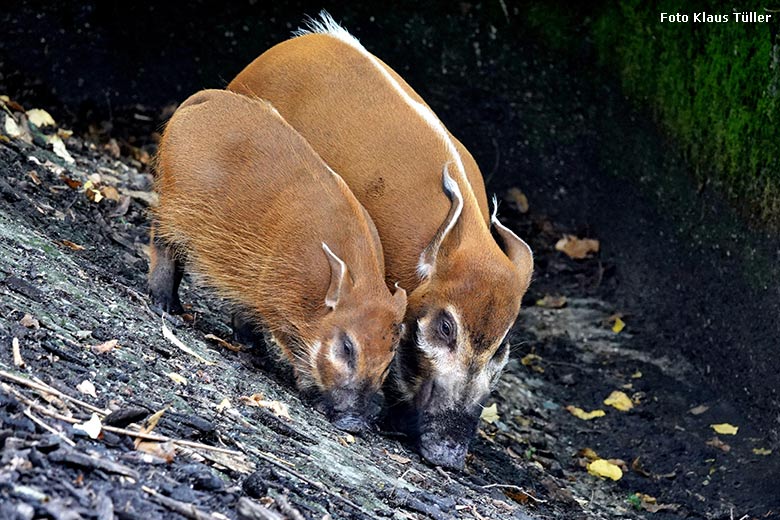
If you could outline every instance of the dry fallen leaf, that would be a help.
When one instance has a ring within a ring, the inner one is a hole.
[[[36,127],[41,128],[48,126],[56,126],[55,120],[53,118],[48,112],[42,109],[31,109],[26,112],[26,114],[29,122],[36,126]]]
[[[604,411],[599,409],[588,412],[585,412],[583,409],[570,405],[566,407],[566,410],[576,417],[583,420],[591,420],[595,418],[602,417],[606,415]]]
[[[142,441],[136,444],[136,450],[152,455],[164,460],[168,463],[172,463],[175,458],[176,452],[176,448],[174,444],[170,442],[163,443],[150,441]]]
[[[151,433],[155,429],[164,413],[168,407],[166,406],[156,412],[151,416],[147,419],[145,426],[143,426],[138,430],[142,433]],[[136,438],[134,442],[136,450],[140,444],[145,441],[140,438]]]
[[[113,339],[97,345],[90,346],[90,350],[95,354],[105,354],[110,352],[118,346],[118,339]]]
[[[292,420],[289,414],[289,409],[287,405],[279,401],[267,400],[264,398],[263,394],[259,393],[248,397],[243,396],[239,398],[240,401],[250,406],[258,407],[268,409],[277,416],[288,420]]]
[[[491,424],[499,420],[500,416],[497,411],[497,405],[498,404],[494,403],[491,405],[483,408],[480,417],[485,423]]]
[[[757,455],[766,456],[771,455],[773,451],[774,450],[763,448],[753,448],[752,452]]]
[[[163,336],[173,344],[186,353],[194,357],[203,363],[208,365],[212,365],[215,363],[200,355],[189,347],[176,337],[173,333],[167,326],[164,319],[162,321],[162,328]]]
[[[555,249],[564,253],[572,259],[583,259],[592,253],[598,253],[600,246],[599,241],[594,239],[580,239],[573,235],[566,235],[555,244]]]
[[[559,296],[545,295],[544,297],[536,301],[536,306],[545,308],[558,309],[565,307],[567,304],[567,298],[564,296]]]
[[[634,379],[638,379],[643,377],[643,375],[641,371],[637,370],[634,374],[631,375],[631,378]]]
[[[92,413],[91,419],[82,424],[74,424],[74,429],[80,430],[85,432],[90,438],[94,439],[98,439],[101,433],[102,428],[102,424],[100,419],[97,413]]]
[[[730,446],[722,441],[718,437],[714,437],[705,443],[707,445],[719,449],[725,453],[727,453],[731,450]]]
[[[407,464],[411,462],[411,459],[398,454],[391,453],[386,450],[385,451],[385,455],[386,453],[387,457],[396,462],[400,464]]]
[[[75,159],[71,156],[66,147],[64,142],[60,136],[56,134],[46,137],[46,142],[52,146],[52,151],[58,156],[64,160],[68,163],[75,163]]]
[[[98,203],[104,198],[102,194],[99,190],[95,188],[95,183],[91,180],[89,180],[83,184],[83,190],[89,200],[93,202]]]
[[[222,412],[227,409],[232,408],[232,405],[229,399],[226,396],[217,406],[217,411],[221,413]]]
[[[689,410],[689,412],[693,415],[698,415],[702,414],[707,411],[709,407],[705,405],[699,405]]]
[[[524,214],[528,212],[529,208],[528,200],[526,196],[519,188],[513,187],[508,190],[506,194],[505,198],[511,206],[519,212]]]
[[[175,372],[170,372],[166,374],[166,375],[176,383],[182,385],[186,385],[187,383],[187,379]]]
[[[30,177],[34,184],[39,186],[43,183],[42,182],[37,174],[34,170],[30,170],[29,172],[28,170],[28,176]]]
[[[19,322],[21,325],[27,328],[40,329],[40,325],[39,321],[30,314],[26,313]]]
[[[625,327],[625,323],[620,317],[616,317],[611,330],[616,334],[621,332]]]
[[[593,449],[589,448],[584,448],[580,450],[579,450],[577,454],[578,456],[587,458],[588,459],[592,461],[597,460],[601,458]]]
[[[623,475],[623,473],[619,466],[603,459],[599,459],[591,462],[587,467],[588,472],[589,474],[603,478],[609,478],[614,481],[621,479]]]
[[[529,353],[521,359],[521,364],[529,367],[534,371],[540,373],[544,373],[544,367],[541,366],[542,357],[538,355],[533,353]]]
[[[94,398],[97,398],[95,385],[91,381],[87,380],[83,380],[80,384],[78,384],[76,388],[83,394],[88,395]]]
[[[215,342],[221,346],[230,350],[234,352],[241,352],[244,350],[239,346],[235,345],[213,334],[205,334],[204,338]]]
[[[119,201],[120,199],[120,195],[118,191],[115,187],[111,186],[104,186],[100,188],[100,192],[104,198],[108,200]]]
[[[68,240],[63,239],[63,240],[58,241],[58,243],[75,251],[80,251],[86,249],[82,246],[78,244]]]
[[[604,404],[615,408],[620,411],[627,411],[633,409],[633,403],[629,397],[623,392],[619,391],[614,391],[604,400]]]
[[[711,424],[712,429],[719,434],[726,435],[736,435],[738,431],[738,427],[727,423],[721,423],[719,424]]]

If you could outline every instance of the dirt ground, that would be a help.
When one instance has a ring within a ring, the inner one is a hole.
[[[535,250],[537,274],[511,338],[513,357],[493,397],[500,419],[482,424],[463,473],[447,473],[428,466],[401,439],[375,434],[347,439],[298,397],[284,373],[251,348],[236,353],[205,336],[230,339],[229,315],[220,302],[198,287],[185,286],[183,301],[192,303],[193,322],[168,327],[206,363],[164,337],[160,318],[149,310],[144,284],[151,178],[147,162],[168,106],[201,87],[221,87],[256,52],[283,38],[307,6],[225,11],[207,24],[198,17],[210,4],[198,3],[165,40],[165,24],[152,25],[132,55],[117,41],[143,24],[149,13],[54,8],[37,18],[37,4],[30,3],[0,15],[10,35],[0,46],[3,93],[26,106],[49,109],[62,127],[78,130],[63,142],[76,161],[72,166],[36,142],[0,138],[0,370],[44,382],[101,410],[121,411],[117,426],[129,428],[168,406],[153,433],[176,440],[137,449],[128,435],[106,431],[94,441],[67,423],[89,419],[91,410],[82,403],[62,402],[4,376],[0,400],[0,509],[6,518],[203,518],[275,518],[324,518],[652,518],[752,519],[780,517],[778,439],[778,240],[741,224],[709,188],[689,182],[685,162],[647,114],[627,103],[608,76],[593,70],[586,47],[580,57],[565,59],[546,50],[517,24],[497,28],[480,3],[442,17],[423,9],[410,17],[403,9],[377,23],[367,7],[346,11],[347,24],[368,47],[407,77],[478,159],[492,193],[518,188],[527,196],[530,210],[521,214],[505,199],[500,214]],[[567,232],[600,240],[601,251],[584,260],[572,260],[553,246]],[[587,474],[588,449],[623,466],[623,477],[615,483]],[[193,59],[182,64],[182,49],[209,30],[237,45],[192,44]],[[245,398],[258,394],[289,406],[289,421]],[[633,398],[634,408],[623,413],[602,403],[616,389]],[[89,36],[59,33],[56,25],[65,19],[92,24]],[[568,413],[568,405],[607,411],[605,416],[586,422]],[[739,425],[736,436],[715,434],[712,423]],[[16,337],[25,368],[15,366],[11,346]],[[110,197],[91,201],[88,180]],[[76,389],[85,379],[95,385],[94,398]],[[616,313],[626,325],[618,334],[612,330]],[[43,33],[50,43],[45,54],[36,43]],[[452,38],[456,31],[467,31],[463,42]],[[642,503],[636,492],[656,498]],[[161,75],[172,59],[178,66]]]

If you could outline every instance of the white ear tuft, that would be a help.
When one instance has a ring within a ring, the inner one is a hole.
[[[335,309],[344,291],[347,274],[347,268],[346,263],[335,254],[326,243],[322,242],[322,247],[329,261],[331,269],[331,279],[328,291],[325,298],[325,305],[332,310]]]

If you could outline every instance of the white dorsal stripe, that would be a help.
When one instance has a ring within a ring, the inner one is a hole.
[[[417,113],[434,132],[446,147],[450,160],[457,166],[457,173],[464,186],[468,188],[467,194],[475,205],[477,202],[467,178],[461,156],[443,124],[431,110],[423,104],[413,99],[389,73],[376,57],[366,50],[358,40],[332,18],[324,9],[316,20],[310,17],[306,21],[306,27],[294,31],[294,36],[302,36],[308,34],[326,34],[338,39],[354,48],[370,61],[373,66],[381,73],[384,78],[410,107]]]

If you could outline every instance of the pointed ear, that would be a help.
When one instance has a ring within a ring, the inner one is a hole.
[[[407,303],[407,294],[405,290],[399,286],[399,285],[396,281],[395,286],[395,291],[393,295],[393,299],[396,305],[400,312],[402,318],[405,314]]]
[[[521,239],[513,232],[499,221],[497,217],[497,213],[498,203],[495,194],[493,197],[493,211],[491,217],[491,223],[495,228],[496,232],[503,242],[503,249],[509,259],[516,267],[522,278],[522,283],[526,290],[530,283],[533,270],[533,255],[532,251],[526,242]]]
[[[460,188],[456,182],[451,176],[448,170],[449,163],[443,167],[443,190],[451,202],[450,209],[444,221],[428,245],[422,252],[419,260],[417,269],[418,273],[422,279],[430,278],[434,270],[435,264],[442,244],[454,227],[458,220],[463,210],[463,197]]]
[[[332,252],[328,245],[323,242],[322,247],[330,264],[331,272],[330,284],[325,299],[325,305],[332,310],[336,308],[340,299],[343,297],[347,290],[348,278],[348,271],[345,262]]]

